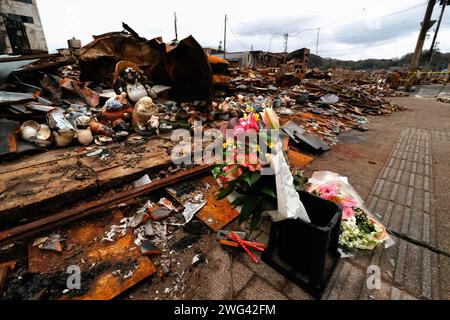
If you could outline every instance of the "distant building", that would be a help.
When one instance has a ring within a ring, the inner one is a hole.
[[[377,75],[382,75],[387,73],[385,69],[373,69],[372,74]]]
[[[227,52],[225,58],[230,64],[230,67],[234,68],[239,67],[252,68],[256,68],[279,67],[283,62],[284,58],[284,54],[272,53],[260,51],[246,51],[244,52]],[[217,56],[223,58],[223,53],[214,53],[210,55]]]
[[[222,54],[223,56],[223,50],[214,48],[207,47],[209,48],[203,48],[205,53],[205,54],[210,55],[215,55]]]
[[[47,45],[41,22],[36,0],[0,0],[0,54],[17,54],[24,55],[48,53]]]
[[[329,71],[336,72],[348,71],[352,71],[352,69],[348,67],[333,67],[329,69]]]

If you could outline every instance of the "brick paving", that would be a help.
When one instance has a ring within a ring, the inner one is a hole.
[[[401,133],[388,160],[368,198],[367,205],[368,209],[390,229],[403,236],[434,246],[436,245],[436,223],[433,204],[434,194],[432,189],[433,182],[431,143],[431,133],[427,130],[412,128],[404,128]]]

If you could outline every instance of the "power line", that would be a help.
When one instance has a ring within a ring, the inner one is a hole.
[[[414,9],[425,6],[429,2],[424,2],[424,3],[411,7],[389,14],[386,15],[373,18],[374,19],[380,19],[388,17],[402,13],[413,10]]]
[[[391,39],[388,40],[379,42],[369,45],[359,46],[355,46],[349,47],[342,49],[329,50],[325,50],[324,53],[329,53],[346,51],[350,51],[356,49],[373,47],[383,45],[391,42]]]
[[[329,38],[334,38],[347,35],[348,37],[354,41],[357,41],[357,39],[362,38],[364,41],[367,37],[368,33],[375,34],[381,34],[385,36],[389,35],[392,33],[398,34],[399,32],[398,27],[403,24],[410,20],[411,19],[407,19],[392,25],[382,28],[378,29],[362,30],[361,33],[349,34],[348,32],[346,33],[337,33],[327,34],[322,37]]]
[[[269,27],[255,30],[252,31],[239,33],[240,35],[253,34],[264,34],[259,31],[264,31],[271,30],[290,25],[295,24],[309,20],[315,17],[316,16],[310,16],[312,17],[303,18],[299,20],[293,21],[283,24]],[[269,33],[267,34],[271,34],[273,33]],[[237,20],[232,19],[235,21]],[[243,24],[242,22],[241,24]]]
[[[226,24],[227,24],[231,34],[232,34],[233,37],[236,43],[238,43],[242,48],[246,49],[246,50],[250,48],[251,47],[248,47],[239,41],[236,35],[233,31],[233,29],[232,29],[230,24],[229,19],[226,19]]]
[[[364,8],[362,9],[357,11],[349,15],[344,18],[336,20],[335,22],[327,26],[323,27],[321,27],[321,29],[330,28],[330,27],[340,23],[341,22],[348,19],[349,18],[355,15],[360,13],[361,12],[367,10]]]

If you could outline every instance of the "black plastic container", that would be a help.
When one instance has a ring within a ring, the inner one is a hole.
[[[272,224],[269,245],[261,257],[263,261],[295,283],[316,297],[320,298],[340,257],[338,250],[338,244],[342,210],[339,206],[332,202],[324,200],[306,192],[300,192],[300,198],[312,223],[296,220],[286,220]]]

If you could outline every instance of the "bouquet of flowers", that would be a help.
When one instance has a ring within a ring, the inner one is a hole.
[[[309,181],[310,185],[307,191],[322,198],[336,203],[343,209],[343,213],[340,234],[339,244],[350,249],[357,248],[355,249],[371,250],[386,240],[388,237],[385,227],[371,216],[364,207],[362,199],[357,194],[345,178],[330,172],[316,172]]]
[[[266,157],[261,151],[263,148],[269,152],[273,147],[271,135],[267,133],[271,130],[278,130],[280,127],[278,118],[274,111],[270,108],[265,108],[262,113],[255,113],[251,111],[245,114],[232,129],[231,135],[227,134],[227,138],[224,144],[224,152],[225,162],[221,164],[217,164],[213,171],[214,177],[222,182],[222,187],[216,195],[216,200],[221,200],[232,194],[235,198],[232,204],[236,207],[242,206],[239,218],[240,223],[247,220],[251,220],[251,229],[256,230],[262,213],[266,209],[276,207],[277,196],[276,195],[274,176],[262,174],[263,170],[270,167],[269,162],[265,158],[263,162],[262,156]],[[245,139],[245,137],[250,137],[250,139]]]

